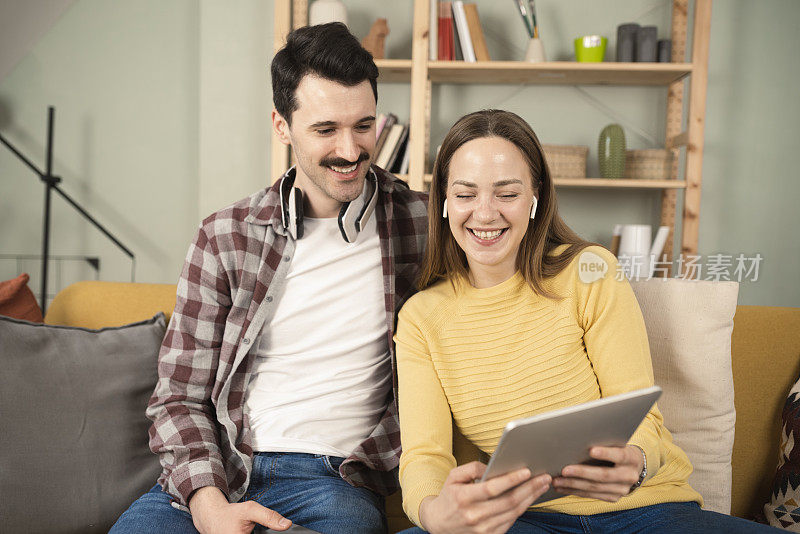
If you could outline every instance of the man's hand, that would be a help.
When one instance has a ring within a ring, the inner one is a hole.
[[[572,465],[564,467],[560,477],[556,477],[553,481],[553,487],[557,492],[613,502],[630,493],[631,488],[638,480],[644,464],[641,450],[634,446],[628,445],[624,447],[593,447],[590,451],[590,456],[595,459],[607,461],[613,463],[614,467],[606,467],[583,465]]]
[[[195,528],[202,534],[250,534],[256,525],[261,525],[279,531],[287,530],[291,525],[291,521],[283,517],[275,511],[268,509],[253,501],[241,503],[229,503],[222,491],[212,485],[198,489],[192,496],[188,502]]]
[[[526,468],[479,483],[473,483],[482,476],[487,466],[478,461],[454,468],[450,473],[440,494],[436,497],[430,496],[424,499],[420,506],[420,521],[425,529],[432,534],[463,533],[505,533],[534,501],[548,489],[551,479],[547,473],[532,479],[530,471]]]

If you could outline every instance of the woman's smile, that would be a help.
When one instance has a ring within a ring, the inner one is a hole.
[[[467,228],[473,235],[473,236],[480,244],[488,246],[497,243],[504,234],[508,228],[485,230],[487,229],[483,229]]]

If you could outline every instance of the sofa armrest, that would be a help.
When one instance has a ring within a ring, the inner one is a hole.
[[[778,459],[781,428],[781,413],[790,389],[800,374],[800,308],[756,306],[737,306],[732,339],[732,364],[737,418],[732,459],[732,491],[731,514],[740,517],[751,518],[761,513],[762,506],[769,500]]]
[[[96,281],[82,281],[71,285],[59,292],[49,307],[45,319],[45,323],[55,325],[76,326],[95,329],[114,326],[120,326],[150,318],[160,311],[165,313],[168,323],[176,302],[176,284],[164,284],[128,283]]]

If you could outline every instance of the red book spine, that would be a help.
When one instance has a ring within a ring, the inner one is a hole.
[[[453,25],[453,20],[454,19],[450,18],[448,28],[448,60],[456,60],[455,41],[455,33]]]
[[[439,5],[438,30],[438,60],[455,60],[455,49],[453,23],[451,2],[441,2]]]
[[[447,60],[447,38],[446,34],[448,26],[447,21],[440,16],[438,19],[438,60]]]

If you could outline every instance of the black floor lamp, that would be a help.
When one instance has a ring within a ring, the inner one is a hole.
[[[58,186],[62,178],[52,175],[52,164],[55,108],[51,105],[48,109],[48,121],[46,155],[46,170],[42,172],[0,133],[0,141],[36,174],[45,185],[44,219],[43,226],[41,278],[41,304],[42,314],[46,312],[49,250],[51,211],[51,195],[53,191],[57,193],[106,236],[132,260],[131,272],[131,282],[135,277],[135,255],[73,199]]]

